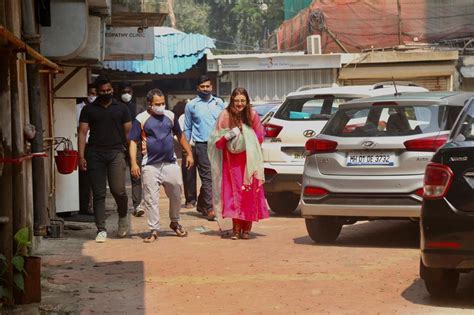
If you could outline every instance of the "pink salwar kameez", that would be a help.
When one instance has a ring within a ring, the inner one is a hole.
[[[255,167],[260,171],[250,176],[249,182],[245,183],[245,177],[248,157],[247,146],[252,141],[246,141],[245,146],[246,151],[238,153],[232,153],[228,147],[228,141],[223,135],[216,138],[215,147],[222,151],[221,180],[220,194],[222,217],[234,219],[234,225],[240,221],[244,228],[246,223],[249,230],[252,222],[269,217],[269,213],[266,204],[263,187],[263,178],[257,178],[262,177],[263,171],[263,159],[261,164]],[[256,137],[255,143],[257,147],[252,150],[260,150],[259,154],[261,155],[261,150],[260,145],[263,141],[264,135],[264,131],[258,115],[253,109],[252,116],[251,137]],[[231,129],[229,125],[229,114],[225,109],[219,117],[216,126],[216,132],[221,134]]]

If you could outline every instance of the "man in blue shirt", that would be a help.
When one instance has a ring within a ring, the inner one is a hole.
[[[193,148],[193,153],[201,180],[202,184],[198,198],[197,209],[200,212],[211,220],[215,219],[212,203],[212,186],[211,167],[207,152],[207,142],[216,122],[218,116],[225,107],[223,101],[219,98],[211,95],[213,87],[210,78],[205,75],[201,75],[198,81],[197,88],[198,96],[190,101],[186,106],[185,111],[184,133],[188,141],[195,144]]]
[[[129,137],[131,141],[129,149],[132,175],[138,178],[142,172],[143,196],[145,207],[148,212],[147,219],[151,234],[143,241],[149,243],[154,241],[158,238],[159,222],[159,195],[160,185],[164,186],[166,195],[169,199],[169,214],[171,222],[170,227],[181,238],[188,234],[179,223],[181,203],[181,186],[182,182],[180,168],[176,162],[173,135],[177,136],[180,143],[186,153],[186,161],[183,161],[189,169],[194,163],[190,146],[182,132],[173,112],[165,109],[165,97],[160,89],[152,89],[147,95],[148,110],[137,115],[133,122]],[[143,157],[141,170],[137,162],[137,148],[140,141]]]

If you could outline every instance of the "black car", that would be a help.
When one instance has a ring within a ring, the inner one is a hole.
[[[451,133],[447,143],[433,156],[432,161],[427,167],[425,171],[423,204],[421,214],[421,245],[420,276],[425,282],[426,288],[432,296],[447,296],[455,294],[460,272],[467,272],[474,269],[474,99],[471,99],[463,109]]]

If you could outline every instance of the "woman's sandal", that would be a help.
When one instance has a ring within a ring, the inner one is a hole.
[[[240,233],[236,232],[234,232],[231,237],[232,240],[238,240],[240,237]]]
[[[151,243],[157,240],[158,238],[158,233],[155,231],[152,232],[142,241],[146,243]]]
[[[242,239],[248,239],[252,238],[250,236],[250,232],[246,231],[244,231],[243,233],[242,231],[241,238]]]

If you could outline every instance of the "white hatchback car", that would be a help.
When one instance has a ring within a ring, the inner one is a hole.
[[[305,143],[307,139],[318,135],[329,119],[337,110],[340,104],[354,99],[393,94],[397,92],[423,92],[428,90],[406,82],[395,82],[396,88],[393,82],[384,82],[373,85],[361,86],[347,86],[312,89],[294,92],[289,94],[270,120],[264,124],[265,132],[265,139],[262,145],[266,180],[264,185],[266,198],[272,211],[278,214],[289,214],[297,208],[300,196],[305,156]]]

